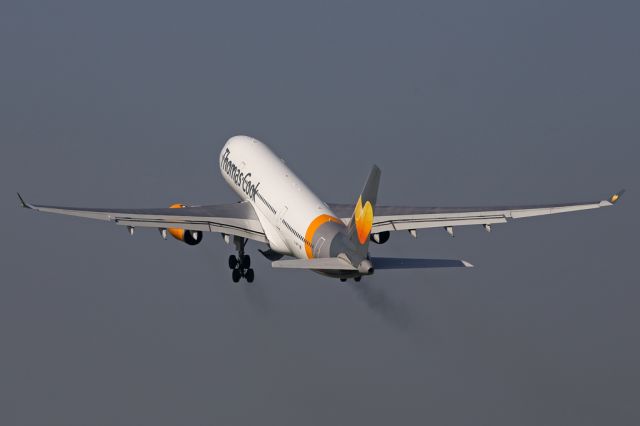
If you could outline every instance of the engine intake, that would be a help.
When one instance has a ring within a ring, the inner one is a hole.
[[[382,231],[384,232],[370,234],[370,240],[378,244],[383,244],[389,240],[390,236],[390,231]]]
[[[186,230],[181,228],[168,228],[168,232],[176,239],[185,243],[189,245],[194,246],[198,244],[202,241],[203,237],[203,231]],[[181,204],[177,203],[170,206],[171,209],[178,208],[185,208],[188,206]]]

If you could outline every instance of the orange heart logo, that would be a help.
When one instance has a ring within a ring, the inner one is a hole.
[[[373,209],[370,202],[368,200],[365,204],[363,208],[361,198],[360,196],[356,205],[354,216],[355,218],[356,228],[360,244],[364,244],[368,237],[372,227],[373,219]]]

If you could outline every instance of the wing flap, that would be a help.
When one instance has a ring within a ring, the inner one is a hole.
[[[380,220],[380,222],[374,222],[372,229],[372,233],[387,231],[432,228],[448,226],[479,225],[502,223],[508,222],[504,216],[492,216],[480,217],[476,216],[467,218],[463,217],[454,218],[444,217],[439,218],[426,216],[422,217],[418,216],[416,217],[389,217],[375,218],[375,220]]]
[[[602,207],[606,207],[612,205],[607,201],[580,204],[563,206],[552,206],[548,208],[537,208],[513,210],[510,211],[510,217],[515,219],[545,215],[563,213],[594,209]]]
[[[145,219],[119,218],[114,220],[116,224],[138,227],[175,228],[187,229],[196,231],[224,233],[254,240],[261,242],[268,243],[268,241],[259,222],[254,221],[219,218],[204,218],[200,221],[186,220],[178,221],[174,218],[165,220],[161,219]]]

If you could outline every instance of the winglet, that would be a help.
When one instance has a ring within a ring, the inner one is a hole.
[[[611,204],[615,204],[621,197],[624,194],[625,190],[626,189],[623,189],[619,191],[611,196],[608,200]]]
[[[24,200],[20,194],[21,193],[17,193],[17,195],[20,201],[21,205],[21,207],[25,208],[32,209],[32,206],[24,201]]]

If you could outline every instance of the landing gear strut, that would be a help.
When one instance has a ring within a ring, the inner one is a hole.
[[[245,254],[244,251],[245,246],[248,240],[246,238],[234,237],[234,243],[238,252],[238,256],[232,255],[229,256],[228,263],[229,268],[232,269],[232,279],[235,284],[243,277],[250,283],[254,281],[254,270],[250,268],[251,262],[250,256]]]

